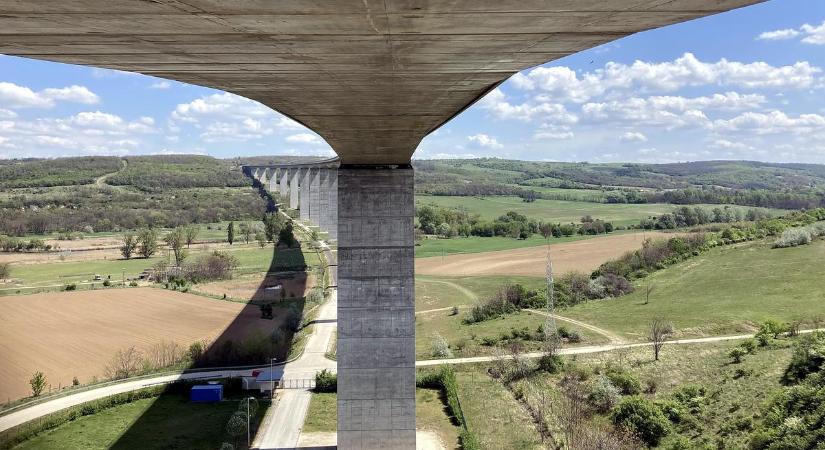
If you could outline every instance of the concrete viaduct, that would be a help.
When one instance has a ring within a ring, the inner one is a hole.
[[[276,164],[259,166],[251,165],[243,166],[243,171],[249,176],[259,181],[263,187],[270,192],[277,193],[288,207],[300,211],[300,219],[320,228],[323,232],[327,232],[329,241],[336,241],[338,233],[338,158],[305,163]]]
[[[409,163],[419,141],[518,71],[635,33],[753,4],[760,0],[169,0],[0,0],[0,53],[68,63],[131,71],[224,90],[258,101],[313,129],[329,143],[341,160],[337,173],[337,236],[339,253],[338,348],[338,447],[415,449],[413,203],[413,174]],[[321,223],[322,198],[313,202],[313,183],[321,183],[321,170],[294,171],[309,188],[309,218]]]

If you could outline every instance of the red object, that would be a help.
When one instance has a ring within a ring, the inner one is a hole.
[[[264,371],[260,370],[253,370],[252,372],[252,376],[255,377],[256,377],[262,372]]]

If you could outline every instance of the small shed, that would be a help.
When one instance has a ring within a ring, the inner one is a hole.
[[[219,384],[211,384],[207,385],[198,385],[192,386],[190,393],[190,400],[193,402],[207,403],[214,402],[220,402],[223,398],[223,386]]]

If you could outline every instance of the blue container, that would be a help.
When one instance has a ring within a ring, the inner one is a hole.
[[[221,402],[223,395],[223,386],[219,384],[213,385],[196,385],[191,388],[190,395],[190,400],[193,402],[209,403],[214,402]]]

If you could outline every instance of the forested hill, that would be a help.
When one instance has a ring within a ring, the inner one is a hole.
[[[414,160],[416,172],[416,189],[418,193],[438,195],[517,195],[529,200],[535,198],[564,199],[566,190],[575,190],[581,198],[581,190],[593,190],[592,201],[615,203],[640,203],[661,202],[681,204],[708,203],[726,203],[784,208],[811,208],[825,205],[825,165],[805,164],[785,164],[744,161],[714,161],[662,164],[617,163],[606,164],[541,162],[484,158],[464,160]]]

